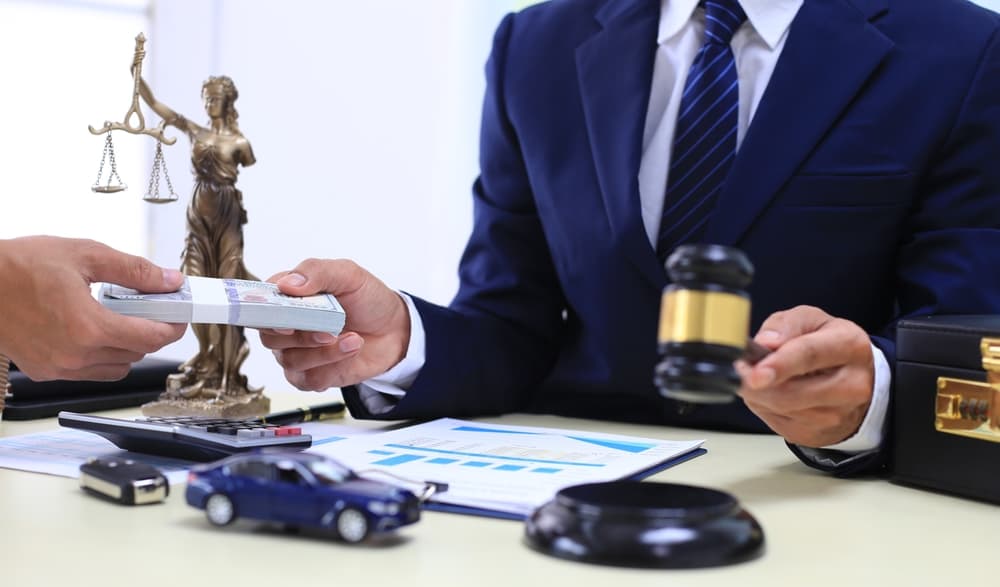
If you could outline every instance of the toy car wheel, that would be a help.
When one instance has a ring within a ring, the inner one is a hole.
[[[236,518],[233,502],[228,496],[220,493],[215,493],[208,497],[205,506],[206,518],[213,524],[217,526],[224,526],[231,523]]]
[[[336,529],[340,537],[345,541],[351,543],[355,543],[363,541],[368,535],[370,530],[368,521],[364,513],[357,509],[348,507],[344,509],[337,515],[336,522]]]

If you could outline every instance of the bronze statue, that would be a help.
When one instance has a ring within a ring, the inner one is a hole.
[[[175,127],[186,134],[191,141],[193,170],[196,181],[192,198],[186,213],[188,233],[180,270],[186,275],[251,280],[258,280],[245,267],[243,256],[243,225],[248,221],[241,194],[235,184],[240,166],[254,165],[255,159],[249,142],[239,130],[235,105],[238,93],[233,81],[225,76],[211,77],[203,84],[202,95],[210,123],[204,127],[192,122],[157,100],[140,73],[136,74],[138,93],[149,107],[163,119],[163,124]],[[193,328],[199,343],[199,353],[182,365],[180,372],[168,378],[166,391],[158,401],[142,406],[146,415],[204,414],[226,417],[240,417],[266,414],[270,403],[260,389],[251,389],[240,369],[250,351],[242,327],[212,324],[193,324]]]

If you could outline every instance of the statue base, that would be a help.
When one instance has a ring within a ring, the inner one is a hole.
[[[210,417],[232,419],[242,419],[263,416],[270,412],[270,399],[260,393],[248,395],[238,396],[222,396],[210,399],[199,398],[189,399],[173,397],[162,397],[155,401],[147,403],[141,406],[141,410],[144,416],[150,417],[189,416]]]

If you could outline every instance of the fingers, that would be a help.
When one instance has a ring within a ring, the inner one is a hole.
[[[300,371],[305,371],[325,365],[338,363],[355,356],[360,349],[360,345],[351,347],[346,353],[337,343],[323,346],[308,348],[290,348],[282,350],[275,350],[274,354],[279,364],[287,370]]]
[[[362,338],[355,333],[348,333],[339,337],[338,343],[312,347],[296,347],[273,351],[277,362],[283,367],[286,379],[299,389],[306,391],[317,391],[333,387],[354,384],[367,378],[361,372],[362,368],[359,357],[364,342]]]
[[[124,378],[129,372],[133,361],[123,363],[103,364],[91,365],[81,369],[75,370],[63,370],[56,373],[50,377],[35,379],[41,381],[55,379],[77,381],[114,381]]]
[[[847,397],[854,395],[856,390],[867,396],[870,392],[871,387],[867,371],[850,365],[843,365],[838,367],[793,378],[778,384],[762,388],[745,388],[739,393],[747,404],[786,414],[817,408],[825,408],[843,405]],[[743,377],[749,368],[741,364],[736,370]]]
[[[339,337],[328,333],[295,331],[291,335],[261,334],[261,341],[264,346],[274,351],[276,356],[282,351],[290,351],[335,348],[343,355],[353,355],[364,345],[364,339],[359,334],[352,332],[344,332]],[[292,364],[281,363],[283,366],[303,369],[310,368],[316,365]],[[288,355],[293,356],[294,352]]]
[[[332,387],[341,387],[355,383],[342,375],[339,366],[335,365],[327,365],[306,371],[283,370],[285,377],[288,382],[301,391],[323,391]]]
[[[284,373],[286,380],[298,389],[304,391],[322,391],[332,387],[342,387],[356,384],[369,378],[359,373],[361,367],[357,357],[351,357],[337,362],[323,364],[306,370],[284,369]]]
[[[18,363],[18,367],[30,378],[36,381],[43,381],[59,379],[70,380],[110,380],[119,379],[125,376],[133,363],[141,359],[145,354],[114,348],[87,349],[83,350],[71,346],[63,349],[51,349],[51,353],[42,360],[30,360]]]
[[[855,331],[835,322],[831,322],[827,328],[789,340],[768,358],[760,362],[759,367],[773,370],[773,377],[771,383],[766,383],[767,375],[763,377],[765,385],[759,385],[763,382],[752,377],[751,385],[757,387],[783,383],[802,376],[821,375],[826,371],[833,370],[870,354],[869,340],[859,329]]]
[[[869,339],[866,333],[849,321],[835,318],[816,308],[804,306],[789,311],[776,313],[766,320],[754,340],[776,350],[746,372],[745,384],[751,388],[760,389],[780,384],[797,377],[820,373],[828,369],[833,369],[870,355]]]
[[[287,329],[260,329],[261,343],[266,347],[273,350],[281,350],[291,348],[309,348],[329,345],[337,340],[337,336],[325,332],[299,331]]]
[[[760,418],[773,430],[787,441],[801,446],[814,447],[823,447],[838,443],[849,438],[857,432],[868,411],[869,401],[853,401],[840,404],[815,406],[794,410],[780,403],[774,404],[759,403],[744,397],[747,407]]]
[[[141,291],[154,293],[176,291],[183,283],[183,275],[175,269],[164,269],[144,258],[121,252],[97,242],[85,241],[82,252],[84,259],[84,267],[89,269],[90,281],[100,281],[113,283]]]
[[[297,332],[295,329],[287,328],[259,328],[258,332],[269,335],[291,335]]]
[[[43,339],[21,350],[17,363],[31,377],[48,379],[83,378],[92,375],[102,380],[114,378],[120,369],[181,338],[186,330],[186,324],[167,324],[139,318],[119,315],[105,308],[88,296],[76,304],[68,304],[74,311],[61,314],[59,321],[49,328]]]
[[[101,339],[93,341],[93,346],[116,348],[146,354],[154,352],[169,344],[179,340],[183,335],[186,329],[187,324],[170,324],[139,318],[120,315],[101,307],[98,314],[100,322]]]

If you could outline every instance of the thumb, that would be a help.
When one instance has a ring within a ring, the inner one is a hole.
[[[103,245],[99,245],[88,256],[92,262],[90,276],[92,280],[112,283],[144,292],[155,293],[176,291],[184,283],[184,277],[178,270],[162,268],[143,257],[128,254]]]
[[[830,315],[816,307],[802,305],[791,309],[774,313],[764,321],[753,340],[773,350],[792,339],[817,330],[833,319]]]
[[[340,295],[360,289],[365,284],[365,279],[368,274],[355,263],[345,259],[331,260],[308,259],[299,264],[296,268],[282,276],[277,282],[281,291],[289,295],[300,296],[312,295],[321,292]]]

